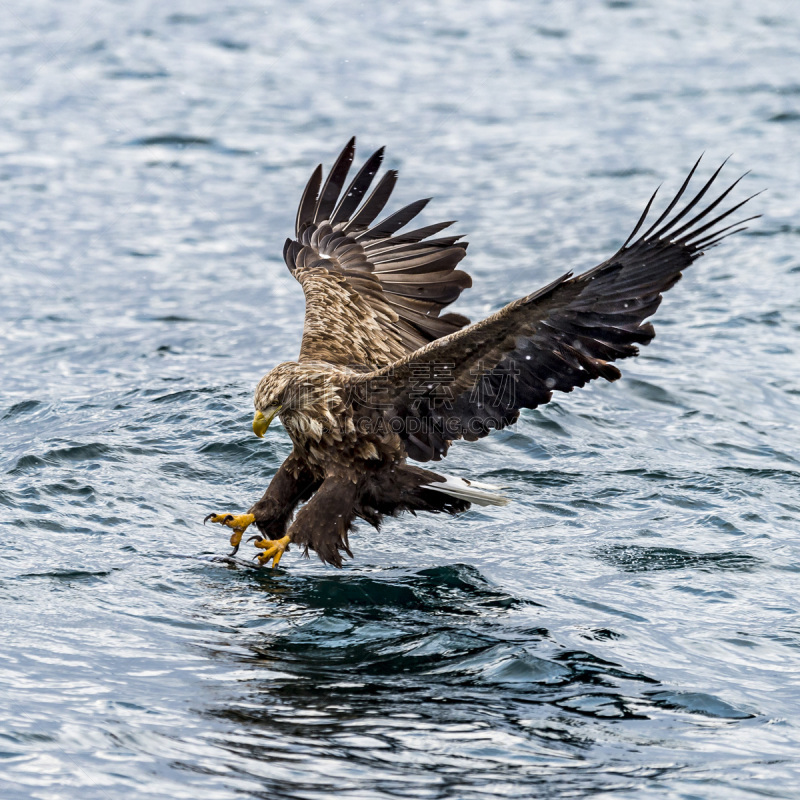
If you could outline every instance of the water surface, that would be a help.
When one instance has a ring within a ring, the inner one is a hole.
[[[798,796],[800,731],[800,619],[798,615],[800,234],[800,17],[790,2],[421,3],[378,5],[314,0],[289,5],[9,1],[0,9],[0,175],[5,203],[0,222],[1,506],[0,793],[4,799],[192,798],[441,798],[544,797],[741,799]],[[227,551],[224,533],[200,524],[208,511],[242,511],[259,495],[290,446],[280,425],[259,442],[249,430],[253,387],[267,368],[298,353],[304,301],[280,257],[302,187],[319,159],[329,164],[352,133],[362,156],[386,143],[389,167],[401,169],[396,203],[434,195],[424,221],[455,218],[472,243],[466,265],[475,281],[457,307],[476,319],[566,270],[589,268],[623,242],[654,186],[673,190],[701,151],[708,171],[732,152],[728,176],[752,170],[741,193],[769,188],[754,204],[765,217],[697,263],[657,313],[657,339],[614,385],[594,385],[524,415],[516,427],[478,443],[454,446],[446,464],[453,473],[507,484],[513,504],[449,519],[407,517],[353,536],[356,559],[339,572],[291,551],[274,574],[213,560]]]

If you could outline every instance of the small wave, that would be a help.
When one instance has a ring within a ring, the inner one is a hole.
[[[179,402],[180,403],[198,396],[210,394],[217,394],[217,389],[210,387],[204,388],[188,389],[171,392],[154,397],[149,401],[154,404]],[[149,394],[157,393],[162,390],[150,390],[144,393]],[[222,395],[224,398],[228,395]]]
[[[163,69],[145,70],[120,69],[108,72],[107,77],[113,80],[150,80],[170,77],[170,73]]]
[[[162,134],[134,139],[128,143],[132,146],[149,147],[159,146],[183,150],[189,148],[208,148],[225,155],[251,155],[253,151],[242,148],[229,147],[219,143],[216,139],[204,136],[175,134]]]
[[[123,453],[129,452],[134,454],[148,452],[140,448],[130,447],[112,447],[104,443],[96,442],[81,444],[72,444],[66,447],[52,449],[40,456],[32,454],[27,454],[19,458],[14,465],[8,472],[11,476],[45,468],[49,466],[67,464],[76,462],[101,460],[110,461],[121,461]]]
[[[569,682],[571,671],[569,667],[536,655],[525,648],[499,644],[476,653],[471,653],[461,658],[450,660],[446,665],[429,670],[431,675],[458,677],[471,683],[510,684],[563,684]]]
[[[639,703],[617,694],[602,692],[591,692],[572,696],[559,701],[555,704],[561,709],[585,716],[600,719],[648,719],[647,715],[635,710]]]
[[[657,705],[670,710],[679,710],[711,717],[726,719],[745,719],[752,718],[756,715],[739,710],[722,700],[711,695],[696,692],[660,691],[658,692],[644,692],[645,696]]]
[[[117,459],[118,457],[112,447],[106,444],[98,442],[84,444],[72,445],[67,447],[51,450],[46,453],[44,457],[46,462],[51,463],[57,462],[92,460],[96,459],[107,458]]]
[[[248,43],[244,42],[235,41],[227,39],[215,39],[212,43],[223,49],[242,52],[247,51],[250,46]]]
[[[790,470],[771,468],[755,468],[736,466],[722,466],[717,469],[722,472],[731,472],[745,476],[750,479],[766,479],[788,484],[792,486],[800,486],[800,472]]]
[[[182,12],[178,12],[171,14],[166,18],[166,22],[172,25],[195,24],[200,24],[204,22],[208,19],[208,15],[193,14]]]
[[[685,404],[680,400],[678,396],[670,392],[655,384],[642,380],[628,377],[627,381],[627,385],[632,394],[651,402],[676,407],[685,408]]]
[[[660,547],[645,547],[630,545],[618,545],[595,551],[600,558],[627,572],[641,572],[671,570],[696,569],[707,571],[750,571],[762,565],[762,560],[748,554],[737,552],[695,553],[674,548]]]
[[[241,440],[236,442],[209,442],[204,444],[198,448],[198,452],[207,455],[230,457],[236,460],[242,460],[250,457],[254,452],[254,446],[247,442]]]
[[[89,498],[95,496],[95,491],[92,486],[78,484],[76,481],[65,481],[58,483],[48,484],[42,487],[41,491],[45,494],[53,496],[60,496],[65,495],[82,498]]]
[[[68,582],[74,582],[95,583],[104,578],[112,574],[113,570],[88,571],[84,570],[52,570],[54,571],[42,572],[23,573],[19,577],[24,579],[29,578],[41,578],[50,579]]]
[[[8,472],[9,475],[15,475],[42,468],[48,465],[46,461],[42,458],[34,455],[29,454],[19,458],[13,467]]]
[[[216,140],[209,137],[174,134],[164,134],[138,138],[129,143],[135,146],[163,146],[184,148],[187,147],[210,147],[216,145]]]
[[[782,112],[772,116],[767,120],[771,122],[783,123],[788,122],[795,122],[800,121],[800,112],[790,111],[792,112]]]
[[[632,168],[613,170],[596,170],[588,173],[589,177],[625,178],[643,176],[655,176],[656,174],[652,169]]]
[[[12,405],[3,415],[0,420],[5,420],[20,416],[36,409],[43,405],[42,401],[32,400],[25,400]]]

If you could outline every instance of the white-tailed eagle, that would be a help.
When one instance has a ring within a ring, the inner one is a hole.
[[[475,440],[516,421],[521,410],[549,403],[554,391],[568,392],[600,377],[612,382],[621,376],[613,362],[634,355],[656,335],[648,319],[691,263],[754,216],[729,225],[728,218],[751,198],[720,208],[738,180],[711,200],[703,202],[722,169],[717,169],[688,202],[681,203],[698,163],[662,213],[649,224],[654,193],[628,239],[610,259],[580,275],[563,274],[541,289],[515,300],[477,324],[455,313],[442,313],[472,281],[459,267],[468,246],[456,235],[440,235],[452,221],[401,231],[429,202],[422,199],[378,220],[398,179],[395,170],[386,171],[369,194],[383,159],[383,148],[375,152],[346,186],[355,151],[354,137],[343,149],[324,182],[321,164],[313,173],[301,198],[294,235],[283,248],[286,264],[303,289],[307,306],[299,360],[280,364],[265,375],[256,388],[253,430],[260,437],[277,414],[295,446],[264,494],[245,514],[212,514],[205,518],[233,529],[234,554],[248,525],[257,526],[258,563],[278,562],[291,541],[316,552],[323,561],[340,567],[343,553],[351,554],[347,536],[357,518],[378,526],[384,516],[406,511],[461,513],[473,503],[488,505],[506,502],[492,487],[442,475],[408,462],[440,461],[455,439]]]

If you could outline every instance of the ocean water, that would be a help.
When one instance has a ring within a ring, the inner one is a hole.
[[[0,475],[0,796],[5,800],[420,798],[800,798],[800,345],[800,7],[788,0],[549,2],[248,2],[5,2],[0,5]],[[569,269],[584,270],[606,257],[625,239],[656,184],[672,192],[703,150],[703,176],[732,152],[725,176],[751,171],[736,196],[767,188],[751,205],[763,218],[701,259],[667,296],[655,319],[657,338],[613,385],[597,383],[523,415],[517,426],[477,443],[454,445],[443,469],[504,484],[513,504],[448,519],[408,516],[352,536],[355,558],[339,571],[290,551],[276,573],[216,559],[229,551],[223,529],[201,525],[209,511],[243,511],[260,494],[291,447],[279,424],[260,442],[250,432],[253,386],[266,370],[298,354],[304,299],[280,258],[304,182],[319,160],[328,165],[353,133],[362,157],[385,143],[388,166],[401,170],[394,205],[432,195],[425,222],[456,218],[472,244],[465,264],[475,281],[456,306],[475,320]]]

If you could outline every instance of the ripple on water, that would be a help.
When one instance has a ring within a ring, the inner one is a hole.
[[[515,607],[521,602],[490,585],[475,567],[468,565],[449,565],[419,571],[412,576],[399,576],[393,579],[385,576],[339,575],[329,578],[315,577],[311,579],[292,578],[286,583],[269,575],[262,577],[260,571],[254,574],[263,582],[265,590],[271,592],[277,588],[286,588],[292,601],[309,608],[320,608],[329,612],[336,609],[377,615],[380,619],[387,609],[412,609],[424,612],[434,611],[444,613],[475,615],[494,609],[501,610]]]
[[[641,572],[671,570],[685,570],[749,572],[765,565],[760,558],[736,551],[705,553],[696,553],[668,547],[650,547],[631,545],[615,545],[595,550],[600,558],[625,571],[632,572]]]
[[[454,565],[405,575],[364,577],[256,579],[256,584],[277,603],[300,613],[288,628],[251,636],[248,651],[237,658],[253,668],[240,696],[205,712],[235,725],[238,736],[220,735],[218,741],[240,757],[243,774],[260,775],[260,753],[269,751],[273,792],[291,794],[299,779],[311,793],[327,790],[301,754],[320,756],[315,741],[324,741],[333,759],[326,774],[333,781],[340,773],[356,793],[380,786],[391,795],[408,796],[409,774],[397,752],[412,752],[430,781],[458,775],[463,796],[480,796],[481,788],[494,793],[512,763],[516,792],[539,781],[562,796],[600,784],[608,789],[609,765],[593,753],[598,739],[615,750],[628,740],[641,741],[635,729],[618,730],[614,724],[639,725],[651,720],[668,731],[683,717],[696,717],[717,725],[749,719],[753,716],[712,695],[661,688],[659,680],[591,652],[562,646],[547,628],[509,625],[502,618],[540,609],[497,591],[475,569]],[[479,605],[482,598],[504,594],[500,610]],[[620,768],[620,775],[645,774],[651,767]],[[596,642],[615,640],[613,631],[598,630]],[[342,771],[341,757],[356,761],[357,771]],[[686,763],[660,767],[660,772],[688,769]],[[267,669],[260,680],[257,664]],[[343,593],[330,588],[339,583]]]
[[[32,455],[26,455],[19,459],[10,473],[29,469],[80,461],[95,461],[104,459],[117,460],[121,458],[120,449],[101,442],[83,444],[71,443],[67,446],[48,450],[43,457]]]
[[[0,421],[9,420],[28,413],[37,409],[44,405],[41,401],[33,400],[26,400],[17,403],[8,408],[0,418]]]

